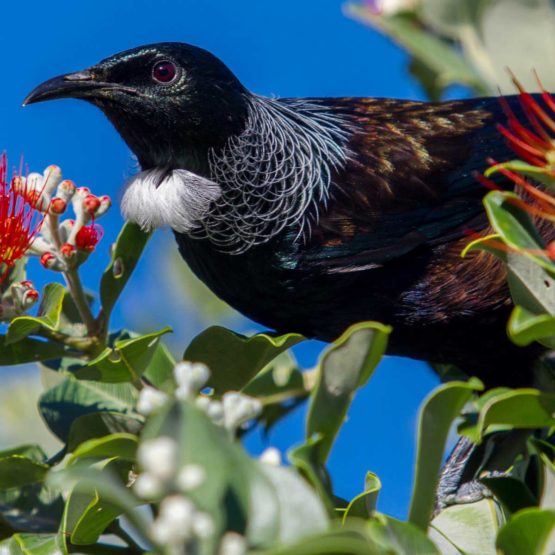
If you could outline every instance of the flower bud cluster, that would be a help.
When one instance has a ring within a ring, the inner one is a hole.
[[[98,197],[85,187],[77,188],[71,180],[63,180],[59,166],[51,165],[42,174],[30,173],[27,177],[15,176],[12,186],[37,209],[48,215],[39,235],[32,243],[29,253],[40,257],[41,264],[46,268],[58,271],[64,271],[82,264],[94,250],[102,235],[102,229],[94,222],[111,208],[111,199],[107,196]],[[76,219],[61,219],[71,204]]]
[[[216,425],[223,427],[233,434],[243,425],[260,415],[262,408],[261,401],[238,392],[228,392],[224,394],[221,401],[212,399],[208,396],[200,395],[200,391],[206,386],[210,376],[210,370],[203,364],[184,361],[177,364],[174,370],[174,376],[177,386],[175,393],[176,399],[192,401],[207,414]],[[169,398],[166,394],[150,386],[146,386],[141,391],[136,409],[142,414],[147,415],[155,411],[166,403]]]
[[[24,281],[11,283],[7,289],[0,297],[0,321],[8,321],[25,313],[36,304],[39,298],[39,294],[31,281],[26,280]]]

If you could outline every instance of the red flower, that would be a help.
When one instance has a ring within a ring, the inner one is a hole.
[[[101,239],[103,234],[103,230],[99,225],[95,224],[90,225],[81,227],[76,236],[75,240],[77,248],[80,250],[91,252],[93,251],[98,243]]]
[[[41,228],[45,214],[35,208],[33,201],[27,193],[26,188],[13,187],[13,181],[17,181],[19,177],[15,176],[8,184],[7,170],[8,162],[5,152],[0,158],[0,273],[0,283],[4,280],[15,263],[25,255]]]

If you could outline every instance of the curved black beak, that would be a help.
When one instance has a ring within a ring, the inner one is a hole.
[[[108,83],[98,79],[91,70],[85,70],[60,76],[59,76],[44,82],[37,87],[27,96],[23,102],[23,106],[39,102],[56,99],[69,98],[79,98],[83,99],[90,98],[100,91],[113,90],[113,89],[124,90],[128,92],[136,92],[127,87],[112,83]]]

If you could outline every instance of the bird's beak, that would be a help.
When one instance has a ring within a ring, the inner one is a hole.
[[[114,84],[103,82],[97,78],[92,71],[88,70],[67,74],[53,78],[41,84],[37,87],[27,96],[23,102],[23,106],[39,102],[56,99],[67,98],[89,98],[93,96],[101,90],[121,88]]]

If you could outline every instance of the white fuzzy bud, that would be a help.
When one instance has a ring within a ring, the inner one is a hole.
[[[202,466],[194,464],[190,464],[183,467],[179,472],[176,481],[177,487],[183,492],[188,492],[197,488],[205,482],[206,478],[206,472]]]
[[[413,11],[417,8],[421,1],[422,0],[370,0],[371,9],[379,14],[388,16],[391,15],[406,11]]]
[[[58,186],[62,180],[62,173],[60,167],[56,165],[50,165],[44,170],[43,175],[42,185],[43,189],[46,194],[51,195]]]
[[[192,526],[194,534],[198,537],[202,539],[208,538],[214,533],[215,527],[214,522],[212,518],[209,514],[205,513],[197,513],[194,517]]]
[[[164,486],[161,480],[151,474],[145,472],[136,477],[133,483],[133,490],[138,497],[149,500],[158,497],[164,493]]]
[[[136,408],[138,412],[144,415],[148,415],[150,414],[165,404],[169,397],[164,393],[150,386],[145,386],[140,393]]]
[[[244,423],[260,415],[262,409],[262,405],[259,400],[253,398],[237,392],[229,392],[224,395],[222,399],[224,415],[224,427],[228,430],[233,432]]]
[[[227,532],[222,538],[218,552],[218,555],[245,555],[247,551],[247,544],[246,539],[242,536],[234,532]]]
[[[174,376],[178,387],[176,391],[176,398],[183,400],[188,399],[197,395],[201,389],[205,386],[210,376],[210,372],[206,365],[199,363],[193,363],[186,361],[177,364],[174,369]]]
[[[195,513],[195,508],[192,502],[181,496],[176,495],[165,498],[160,505],[160,510],[158,518],[153,523],[151,532],[154,540],[161,544],[167,544],[174,545],[183,543],[192,537],[193,533],[193,525]]]
[[[273,466],[280,466],[282,461],[281,453],[278,449],[271,447],[268,448],[260,455],[259,460],[263,463]]]
[[[137,454],[137,459],[142,469],[162,481],[168,481],[174,474],[176,469],[178,449],[177,443],[171,437],[159,437],[154,439],[144,441],[139,447]]]

